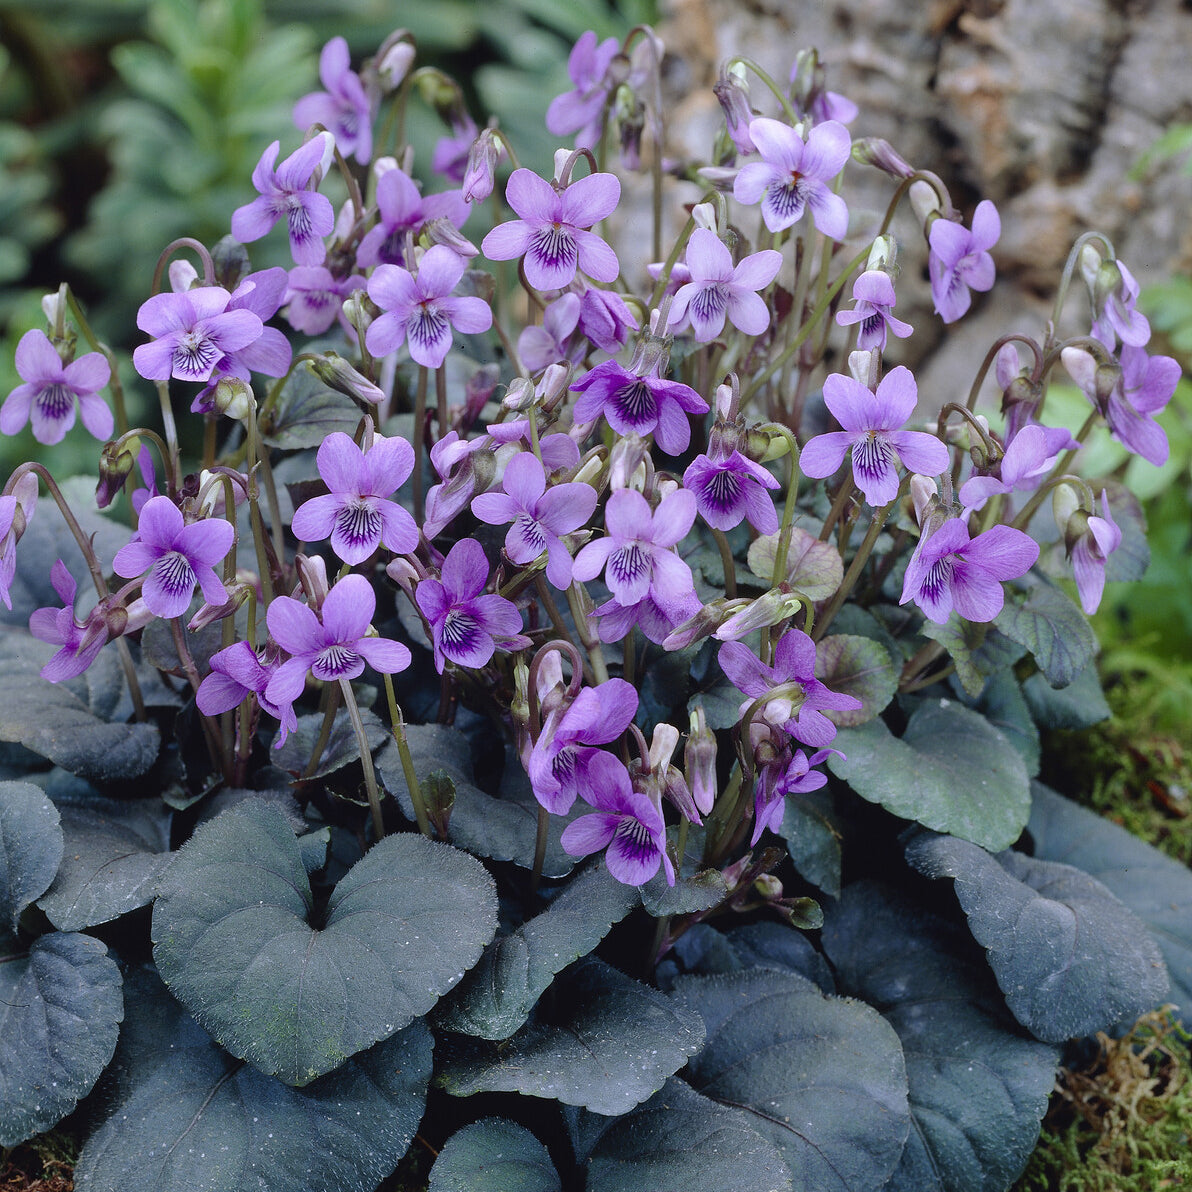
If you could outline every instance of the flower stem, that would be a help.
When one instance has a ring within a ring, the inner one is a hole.
[[[365,730],[350,682],[347,678],[340,678],[339,683],[344,703],[356,734],[364,776],[366,789],[374,831],[377,840],[384,839],[385,833],[379,791],[377,785],[370,748]]]
[[[403,714],[397,702],[391,674],[384,674],[384,681],[393,737],[399,756],[420,832],[429,839],[432,835],[431,827],[406,736]]]

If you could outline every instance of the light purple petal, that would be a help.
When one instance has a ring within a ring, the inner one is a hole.
[[[412,660],[411,652],[404,644],[383,638],[364,637],[357,639],[354,648],[374,670],[384,674],[398,673],[408,668]]]
[[[827,433],[814,437],[805,444],[801,451],[799,459],[799,469],[804,475],[818,479],[830,476],[840,467],[852,443],[852,435],[845,431]]]
[[[464,259],[446,245],[433,245],[423,256],[418,268],[417,285],[422,298],[435,298],[444,297],[451,293],[462,277],[466,266]]]
[[[474,539],[462,539],[452,547],[445,560],[441,572],[442,583],[454,601],[471,599],[482,591],[489,577],[489,565],[483,549]]]
[[[408,270],[400,266],[388,264],[377,265],[368,282],[367,289],[370,298],[385,311],[405,313],[421,300],[421,295],[414,279]]]
[[[721,669],[732,684],[745,695],[753,699],[760,697],[775,686],[771,669],[763,664],[743,642],[726,642],[720,647],[718,658]]]
[[[615,814],[605,813],[594,813],[580,816],[565,827],[561,835],[560,842],[564,850],[572,856],[586,856],[605,848],[613,838],[620,823],[621,817]]]
[[[1007,580],[1017,578],[1025,574],[1037,561],[1040,550],[1039,546],[1027,533],[1005,525],[996,525],[973,539],[961,552],[965,560],[987,571],[998,580]]]
[[[41,387],[41,382],[56,380],[63,376],[63,367],[60,357],[45,333],[39,329],[32,329],[23,335],[18,343],[15,354],[15,362],[18,374],[25,380]]]
[[[302,504],[294,513],[291,526],[294,534],[302,542],[318,542],[329,538],[336,526],[336,516],[341,504],[341,498],[333,494],[329,494],[310,499]]]
[[[620,182],[615,175],[607,173],[597,173],[579,178],[571,183],[562,194],[560,214],[563,221],[579,228],[588,228],[608,217],[615,209],[620,199]],[[527,218],[522,211],[518,211],[523,218]],[[599,280],[613,280],[608,278]]]
[[[279,646],[296,657],[311,656],[324,648],[329,640],[314,611],[304,604],[290,597],[277,596],[269,606],[267,612],[267,623],[270,635]],[[269,698],[275,702],[291,702],[301,691],[300,685],[297,692],[280,701],[271,693],[277,674],[269,685],[270,691]],[[306,674],[304,665],[300,674]]]
[[[379,503],[378,508],[382,521],[381,540],[388,549],[397,554],[411,554],[417,548],[420,536],[417,524],[411,514],[395,502],[386,500]]]
[[[329,639],[343,643],[354,643],[365,636],[375,611],[375,596],[371,585],[363,575],[349,574],[334,584],[324,601],[322,609],[323,626]]]
[[[992,621],[1002,609],[1004,602],[1004,594],[1001,584],[987,571],[977,566],[968,566],[962,561],[957,561],[953,574],[951,588],[954,607],[961,616],[970,621],[978,623]]]
[[[208,518],[183,527],[175,539],[175,547],[184,554],[194,564],[212,566],[225,558],[233,543],[235,532],[231,524],[222,518]]]
[[[653,515],[650,536],[655,545],[662,547],[672,547],[683,539],[690,530],[697,512],[697,504],[694,494],[685,489],[677,489],[663,498]]]
[[[464,334],[478,334],[488,330],[492,324],[492,310],[488,303],[476,296],[462,296],[442,300],[441,306],[448,316],[455,329]]]
[[[826,186],[813,180],[805,180],[806,202],[811,211],[816,228],[825,235],[835,240],[842,240],[846,238],[848,229],[848,210],[845,201]]]
[[[770,325],[770,312],[764,300],[757,294],[751,291],[733,289],[729,294],[727,312],[728,319],[741,331],[748,335],[758,336],[764,333]]]
[[[521,220],[514,220],[497,225],[482,239],[481,250],[485,256],[493,261],[510,260],[521,256],[528,251],[533,237],[533,230],[529,224]]]
[[[834,178],[843,168],[850,155],[851,143],[850,134],[843,124],[830,120],[814,126],[809,132],[800,163],[800,171],[807,176],[827,182]]]
[[[792,127],[772,118],[758,117],[749,122],[749,135],[764,161],[785,170],[800,169],[807,146]]]
[[[552,222],[559,217],[561,205],[560,198],[549,183],[528,169],[520,168],[513,171],[506,188],[506,200],[509,206],[520,218],[533,227]]]
[[[294,657],[281,664],[274,673],[265,690],[265,699],[276,706],[290,705],[302,695],[309,666],[309,657]],[[269,607],[270,616],[282,598],[277,598]]]
[[[713,231],[701,227],[692,232],[686,251],[686,263],[695,282],[735,280],[731,254],[726,246]],[[781,263],[781,254],[771,250],[773,256]]]
[[[731,279],[735,287],[753,291],[760,290],[771,283],[777,275],[782,263],[782,255],[775,250],[767,249],[752,254],[742,259],[732,272]]]
[[[118,550],[113,559],[112,567],[116,574],[126,578],[134,578],[144,573],[161,555],[161,551],[141,541],[134,540]]]
[[[905,467],[910,471],[929,476],[936,476],[948,469],[950,462],[950,455],[947,447],[936,437],[925,432],[911,432],[901,431],[889,435],[889,441]]]
[[[248,688],[226,674],[213,671],[203,679],[196,693],[196,703],[202,713],[209,716],[217,715],[237,707],[249,692]]]
[[[556,486],[545,493],[537,505],[537,518],[542,525],[555,534],[569,533],[583,526],[594,512],[597,500],[597,493],[588,483],[574,482]]]

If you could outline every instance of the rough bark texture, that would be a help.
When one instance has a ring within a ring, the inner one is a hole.
[[[1144,151],[1175,121],[1192,121],[1192,4],[1175,0],[846,0],[663,0],[660,30],[669,50],[669,137],[675,149],[704,156],[723,117],[710,89],[722,61],[734,54],[747,55],[784,84],[798,49],[818,47],[830,88],[848,95],[862,109],[850,132],[887,138],[911,164],[939,172],[966,218],[981,197],[994,200],[1002,214],[1002,237],[994,253],[1000,281],[948,335],[931,312],[921,234],[906,207],[893,225],[902,247],[898,314],[912,322],[917,334],[905,344],[891,345],[889,360],[917,368],[922,393],[936,405],[966,390],[989,343],[1007,330],[1039,331],[1072,240],[1084,230],[1102,230],[1143,285],[1192,267],[1192,178],[1181,160],[1154,160],[1136,180],[1130,177]],[[858,246],[877,224],[894,184],[876,170],[849,163],[848,185]],[[752,89],[756,109],[776,115],[774,100],[758,85]],[[1072,332],[1087,311],[1074,296]]]

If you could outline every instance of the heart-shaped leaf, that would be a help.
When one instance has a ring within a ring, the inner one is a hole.
[[[7,927],[15,932],[22,912],[49,888],[60,865],[64,845],[58,810],[42,789],[27,782],[3,780],[0,784],[0,933]]]
[[[813,602],[829,599],[838,589],[843,578],[843,565],[839,552],[829,543],[823,542],[798,526],[793,526],[791,532],[785,576],[777,579],[785,579],[792,589],[800,592]],[[749,567],[755,576],[767,583],[778,582],[772,579],[777,552],[778,534],[768,534],[757,537],[750,545],[748,552]]]
[[[1142,923],[1101,883],[1075,867],[1007,851],[995,857],[976,845],[951,837],[923,834],[908,843],[907,860],[930,878],[951,877],[974,938],[986,949],[989,963],[1015,1017],[1039,1038],[1052,1043],[1112,1028],[1160,1005],[1169,989],[1162,954]]]
[[[550,1004],[498,1051],[490,1045],[467,1041],[445,1065],[438,1080],[452,1095],[467,1096],[480,1092],[509,1091],[557,1100],[612,1116],[624,1113],[652,1095],[704,1042],[700,1017],[656,991],[634,981],[591,956],[559,978]]]
[[[1096,663],[1091,661],[1068,685],[1061,688],[1053,687],[1041,672],[1032,675],[1024,682],[1022,690],[1036,723],[1043,728],[1081,730],[1108,719],[1113,715],[1104,695]]]
[[[800,875],[834,898],[839,893],[842,856],[841,845],[843,834],[830,793],[825,789],[791,794],[786,797],[783,818],[777,832],[786,842],[792,860]]]
[[[896,1033],[870,1005],[824,995],[810,981],[789,972],[754,970],[722,976],[678,978],[673,997],[703,1018],[708,1041],[688,1067],[687,1078],[697,1091],[716,1102],[748,1111],[750,1123],[780,1150],[795,1188],[829,1192],[858,1192],[881,1189],[897,1164],[910,1127],[906,1067]]]
[[[1006,848],[1018,838],[1030,812],[1029,780],[1021,757],[985,718],[953,701],[942,699],[923,702],[914,712],[901,739],[895,738],[880,719],[856,729],[841,730],[833,744],[847,756],[829,758],[828,768],[865,799],[880,804],[897,815],[994,849]]]
[[[1041,745],[1039,733],[1018,680],[1011,671],[1001,671],[990,678],[975,705],[976,709],[984,715],[988,722],[1000,731],[1014,747],[1022,758],[1028,774],[1032,776],[1039,772]]]
[[[298,366],[286,384],[277,410],[261,422],[262,439],[270,446],[285,450],[316,447],[331,433],[338,431],[353,435],[360,420],[359,411],[351,398],[327,387],[314,373],[307,362]]]
[[[156,894],[157,881],[169,863],[169,814],[156,802],[120,802],[93,796],[58,799],[65,844],[63,860],[52,885],[37,903],[59,930],[73,931],[104,923],[150,902]]]
[[[705,976],[740,972],[745,970],[770,969],[794,973],[809,980],[826,993],[836,992],[833,975],[822,954],[814,948],[802,932],[787,925],[773,922],[761,922],[747,925],[724,934],[705,924],[697,924],[683,934],[658,970],[660,986],[669,991],[674,985],[680,967],[684,973]]]
[[[269,805],[249,800],[203,825],[179,852],[165,877],[153,914],[154,957],[164,980],[203,1026],[231,1053],[298,1087],[340,1066],[349,1056],[393,1034],[427,1011],[475,962],[497,928],[494,881],[475,858],[415,834],[392,835],[377,843],[334,888],[321,929],[311,926],[312,896],[299,845],[282,812]]]
[[[915,1123],[887,1192],[1003,1192],[1019,1174],[1035,1144],[1054,1081],[1059,1051],[1054,1047],[1023,1036],[1010,1016],[979,952],[963,930],[918,906],[901,892],[869,881],[847,886],[840,901],[828,907],[822,943],[836,968],[841,990],[877,1006],[899,1035],[907,1064],[910,1110]]]
[[[926,621],[919,630],[922,634],[944,646],[953,662],[957,677],[965,691],[972,699],[980,696],[989,677],[1012,666],[1026,651],[1022,645],[999,632],[988,623],[967,621],[954,613],[944,625]]]
[[[57,1124],[88,1093],[112,1057],[123,1013],[120,971],[102,943],[81,933],[54,933],[38,938],[24,951],[13,937],[0,932],[0,1146],[10,1147]]]
[[[1026,647],[1033,655],[1041,670],[1053,686],[1062,687],[1071,682],[1095,656],[1097,648],[1096,637],[1080,608],[1058,588],[1041,581],[1033,581],[1025,595],[1011,594],[994,622],[998,629],[1012,640]]]
[[[486,1118],[463,1127],[453,1135],[442,1148],[429,1175],[429,1192],[561,1192],[562,1184],[546,1149],[527,1128],[505,1119]]]
[[[850,695],[862,701],[861,709],[826,710],[824,714],[839,727],[856,727],[873,719],[889,704],[897,690],[898,674],[891,656],[880,643],[868,637],[841,634],[827,636],[818,643],[816,652],[815,675],[832,691]]]
[[[160,1192],[164,1189],[202,1189],[206,1192],[286,1192],[319,1188],[345,1192],[371,1192],[395,1167],[412,1140],[423,1113],[431,1065],[432,1038],[422,1021],[349,1060],[338,1070],[298,1090],[226,1055],[170,995],[151,971],[139,970],[128,976],[129,1007],[104,1104],[108,1116],[85,1144],[75,1171],[76,1186],[94,1192]]]

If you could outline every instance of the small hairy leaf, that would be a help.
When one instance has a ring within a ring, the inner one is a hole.
[[[955,667],[956,675],[967,695],[973,698],[980,696],[989,677],[1012,666],[1025,652],[1024,647],[998,631],[990,624],[969,622],[954,613],[944,625],[926,621],[919,630],[922,634],[945,647]]]
[[[2,781],[0,785],[0,933],[7,928],[16,931],[22,912],[49,888],[59,867],[64,847],[59,812],[44,791],[30,783],[18,781]]]
[[[461,1128],[443,1146],[429,1175],[429,1192],[561,1192],[562,1184],[544,1145],[526,1127],[502,1118],[486,1118]]]
[[[1096,637],[1080,608],[1062,590],[1041,581],[1032,582],[1025,596],[1011,593],[994,623],[1001,632],[1030,651],[1044,674],[1053,686],[1062,687],[1073,681],[1095,656],[1097,648]]]
[[[792,527],[786,567],[785,582],[814,602],[828,599],[835,593],[843,579],[843,563],[836,548],[797,526]],[[778,534],[768,534],[757,537],[750,545],[748,552],[749,567],[755,576],[767,583],[771,583],[777,551]]]

